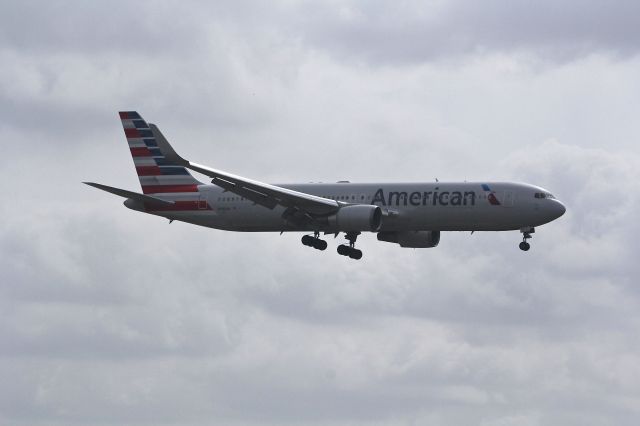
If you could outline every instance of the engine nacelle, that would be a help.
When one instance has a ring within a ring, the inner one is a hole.
[[[432,248],[438,246],[440,239],[440,231],[400,231],[396,232],[379,232],[377,235],[377,239],[381,241],[396,243],[402,247],[413,248]]]
[[[375,232],[380,229],[382,222],[382,211],[379,206],[369,205],[350,205],[340,208],[336,214],[328,217],[329,226],[337,231],[347,232],[354,231],[366,231]]]

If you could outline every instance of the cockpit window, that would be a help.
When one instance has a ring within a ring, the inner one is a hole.
[[[552,199],[556,198],[550,193],[542,192],[537,192],[534,194],[535,198],[543,199],[545,198]]]

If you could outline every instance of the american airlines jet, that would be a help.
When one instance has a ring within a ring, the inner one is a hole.
[[[376,232],[378,240],[412,248],[430,248],[438,245],[442,231],[500,231],[519,230],[523,236],[518,248],[524,251],[530,250],[529,240],[536,227],[552,221],[565,214],[565,206],[549,192],[539,187],[522,183],[500,182],[358,183],[343,181],[336,183],[268,184],[190,162],[177,153],[154,124],[149,124],[135,111],[119,113],[143,193],[139,193],[90,182],[86,184],[125,198],[124,205],[130,209],[188,223],[224,230],[251,232],[305,232],[301,244],[320,250],[327,249],[327,242],[320,238],[321,234],[344,234],[348,243],[337,246],[338,254],[354,259],[362,258],[362,251],[355,248],[356,238],[363,232]],[[208,176],[212,184],[201,183],[191,175],[190,170]]]

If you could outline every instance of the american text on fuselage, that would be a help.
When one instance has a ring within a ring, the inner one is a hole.
[[[475,205],[476,199],[476,193],[473,191],[446,191],[438,192],[437,190],[433,191],[415,191],[411,192],[401,191],[389,191],[386,198],[383,188],[378,188],[373,197],[372,204],[378,204],[384,206],[393,206],[408,205],[415,206],[438,205],[445,206],[449,205],[454,206],[471,206]]]

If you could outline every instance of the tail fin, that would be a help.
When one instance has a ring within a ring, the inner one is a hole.
[[[198,192],[197,186],[203,184],[191,175],[187,169],[170,162],[165,158],[165,153],[159,148],[155,138],[147,122],[135,111],[119,112],[119,114],[144,195],[146,194]]]

